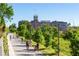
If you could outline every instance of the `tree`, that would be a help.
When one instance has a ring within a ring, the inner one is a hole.
[[[71,51],[72,51],[70,47],[71,46],[71,42],[68,40],[66,40],[62,38],[60,38],[60,53],[59,51],[60,56],[71,56]]]
[[[35,31],[31,24],[29,23],[26,24],[28,31],[26,33],[26,38],[31,40],[32,39],[32,35],[33,35]]]
[[[71,41],[71,46],[70,46],[72,50],[72,52],[71,52],[73,56],[79,56],[79,29],[77,30],[78,29],[73,29],[73,33],[72,38],[70,41]]]
[[[25,37],[25,33],[29,30],[27,30],[27,26],[26,26],[28,22],[29,21],[27,21],[21,20],[23,21],[19,21],[17,31],[18,35],[21,36]]]
[[[40,43],[44,45],[45,43],[44,37],[40,28],[40,26],[36,31],[33,36],[33,40],[38,43]]]
[[[23,25],[21,24],[27,25],[29,22],[27,20],[23,20],[18,22],[18,26]]]
[[[56,37],[58,32],[57,31],[56,27],[52,26],[48,24],[43,24],[41,27],[42,32],[45,39],[45,46],[47,47],[52,45],[52,41],[54,38],[55,37]]]
[[[41,27],[41,29],[43,33],[43,36],[45,32],[49,32],[52,36],[52,40],[55,36],[56,38],[58,33],[57,30],[57,28],[55,26],[47,24],[43,24]]]
[[[42,33],[40,28],[38,28],[37,30],[36,28],[35,34],[34,32],[33,38],[35,42],[40,43],[42,39]]]
[[[65,32],[63,36],[64,40],[69,40],[71,44],[70,47],[72,51],[71,52],[72,55],[74,56],[78,56],[79,54],[79,28],[74,27],[76,28],[72,27],[70,28]]]
[[[18,35],[23,37],[22,40],[24,38],[23,42],[24,41],[29,40],[31,42],[32,36],[34,34],[34,30],[31,24],[29,24],[31,23],[25,20],[21,20],[23,21],[19,21],[18,25],[18,29],[17,30]],[[31,43],[30,44],[31,47]]]
[[[0,23],[1,21],[3,25],[5,23],[4,18],[6,18],[10,20],[11,18],[14,14],[12,6],[9,5],[5,3],[0,3],[0,16],[1,20]]]
[[[45,35],[45,46],[47,47],[52,45],[52,35],[50,33],[46,32]]]
[[[12,32],[16,32],[16,26],[17,25],[13,24],[9,26],[9,31]]]
[[[17,34],[20,36],[26,37],[25,36],[25,34],[27,30],[26,25],[22,24],[18,26],[17,30]]]
[[[59,50],[59,55],[62,56],[70,56],[71,55],[71,51],[72,51],[70,47],[71,46],[71,42],[70,39],[66,38],[63,38],[63,36],[62,34],[66,35],[65,34],[64,32],[59,34],[62,35],[62,36],[59,37],[59,43],[60,41]],[[55,51],[56,55],[58,55],[58,37],[54,37],[52,44],[52,47]]]
[[[0,3],[0,33],[5,31],[3,31],[5,28],[5,19],[6,17],[9,21],[14,14],[12,6],[9,5],[5,3]],[[0,37],[1,37],[1,36],[0,35]]]

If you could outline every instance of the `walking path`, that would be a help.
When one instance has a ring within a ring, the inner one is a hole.
[[[34,48],[32,47],[29,48],[29,51],[27,51],[25,43],[21,42],[21,39],[19,38],[14,37],[16,38],[12,39],[14,38],[10,39],[9,40],[9,45],[10,45],[9,49],[10,55],[17,56],[39,56],[43,54],[39,51],[34,51]],[[9,35],[9,37],[10,37],[10,36]],[[11,53],[12,53],[12,54],[11,55]]]
[[[0,56],[4,55],[3,54],[3,48],[2,45],[3,47],[3,42],[1,38],[0,41]]]

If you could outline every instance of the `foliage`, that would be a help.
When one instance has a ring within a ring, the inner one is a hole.
[[[50,33],[46,33],[45,36],[45,46],[47,47],[52,45],[52,37]]]
[[[16,26],[17,25],[13,24],[9,26],[9,31],[12,32],[16,32]]]
[[[8,44],[7,37],[7,33],[8,29],[6,29],[6,27],[5,22],[8,21],[4,19],[12,20],[11,19],[11,18],[14,14],[14,12],[12,6],[8,5],[10,4],[4,3],[0,3],[0,38],[3,37],[3,43],[4,53],[5,55],[9,55]]]
[[[0,3],[0,16],[3,17],[10,19],[11,17],[12,15],[13,17],[14,12],[13,14],[13,10],[12,6],[9,5],[5,3]]]
[[[12,6],[11,6],[6,3],[0,3],[0,30],[1,28],[0,32],[4,30],[5,28],[5,18],[9,20],[10,20],[14,13],[13,10]]]
[[[2,36],[3,32],[4,32],[6,27],[5,22],[6,21],[5,18],[9,20],[11,19],[11,18],[14,14],[14,12],[12,6],[11,6],[6,3],[0,3],[0,39]]]
[[[34,34],[33,37],[34,41],[38,43],[45,44],[45,42],[44,37],[40,28],[38,28]]]
[[[18,25],[19,23],[17,30],[17,34],[20,36],[22,36],[26,39],[32,39],[32,35],[34,34],[34,30],[30,23],[28,21],[22,20],[23,21],[19,21]]]
[[[18,32],[18,35],[25,37],[25,33],[27,32],[27,26],[26,28],[27,21],[23,22],[25,21],[21,21],[17,24],[19,24],[18,27],[17,31],[18,30],[17,34]]]
[[[21,21],[19,22],[18,31],[17,29],[18,34],[26,39],[31,39],[34,41],[32,42],[36,42],[32,44],[36,45],[34,44],[38,43],[42,46],[40,47],[41,49],[44,45],[44,50],[40,50],[45,54],[47,53],[49,55],[58,55],[58,31],[56,27],[52,25],[46,24],[44,24],[40,26],[36,29],[33,28],[31,24],[27,21]],[[72,27],[68,27],[67,30],[67,31],[62,32],[64,31],[59,31],[59,44],[60,42],[59,46],[60,50],[59,54],[62,56],[68,56],[72,55],[77,56],[79,55],[79,28],[78,27],[76,28]]]
[[[63,56],[67,56],[65,55],[70,56],[71,55],[71,51],[72,51],[70,47],[71,44],[69,40],[65,40],[62,38],[60,38],[60,55]]]
[[[71,27],[73,28],[69,28],[63,37],[65,39],[69,40],[71,44],[70,47],[72,51],[71,50],[71,55],[76,56],[78,56],[79,54],[79,45],[78,47],[79,41],[79,30],[78,32],[79,28],[77,28]]]

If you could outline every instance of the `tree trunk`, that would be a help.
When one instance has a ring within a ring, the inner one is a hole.
[[[5,30],[5,22],[3,17],[1,17],[0,20],[0,38],[1,38],[3,33]]]
[[[29,44],[30,48],[32,45],[32,41],[33,40],[29,39]]]
[[[39,50],[39,43],[37,43],[37,50]]]

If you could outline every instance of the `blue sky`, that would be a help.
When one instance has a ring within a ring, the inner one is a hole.
[[[72,24],[70,25],[79,26],[79,4],[73,4],[69,3],[71,4],[64,3],[66,4],[62,3],[64,4],[60,3],[47,3],[49,4],[43,3],[38,3],[40,4],[36,3],[38,4],[30,3],[24,3],[26,4],[22,3],[15,3],[17,4],[13,3],[15,4],[10,4],[12,5],[14,10],[14,14],[12,22],[7,22],[7,25],[9,25],[13,23],[15,23],[17,25],[20,20],[26,20],[30,21],[33,20],[33,16],[36,15],[38,15],[39,19],[39,21],[43,21],[41,20],[45,21],[43,20],[50,21],[48,20],[52,21],[56,21],[54,20],[59,21],[64,21],[70,23]]]

